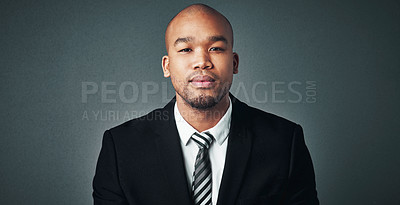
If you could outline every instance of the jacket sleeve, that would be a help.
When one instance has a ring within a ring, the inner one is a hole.
[[[293,136],[291,150],[289,177],[285,203],[287,205],[319,205],[319,201],[317,195],[314,170],[310,154],[306,146],[304,139],[303,131],[300,125],[296,125]]]
[[[129,205],[125,197],[122,189],[119,182],[118,169],[117,163],[116,152],[114,142],[111,134],[108,129],[104,134],[103,139],[102,146],[97,163],[96,170],[93,182],[93,193],[94,205]]]

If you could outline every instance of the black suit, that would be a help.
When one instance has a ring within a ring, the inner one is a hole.
[[[219,192],[218,205],[284,204],[309,205],[319,204],[315,186],[315,179],[312,162],[304,141],[302,129],[299,125],[284,119],[248,106],[231,96],[232,104],[232,121],[227,150],[225,166]],[[96,205],[114,204],[149,205],[189,205],[193,204],[187,181],[180,141],[174,118],[174,106],[175,100],[173,100],[163,108],[152,111],[147,115],[127,122],[105,132],[93,184],[94,189],[93,196]]]

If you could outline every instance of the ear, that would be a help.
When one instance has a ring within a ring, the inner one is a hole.
[[[166,77],[170,77],[169,62],[169,58],[166,54],[166,56],[163,56],[162,59],[162,65],[164,76],[164,77],[168,78]]]
[[[237,74],[238,73],[239,57],[237,53],[235,52],[233,52],[233,74]]]

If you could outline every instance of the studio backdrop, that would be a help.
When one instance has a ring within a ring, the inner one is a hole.
[[[156,108],[163,107],[175,94],[169,78],[163,78],[160,58],[165,55],[164,32],[169,21],[176,13],[195,1],[132,1],[128,0],[100,1],[2,0],[0,6],[0,205],[29,204],[92,204],[92,181],[104,131],[123,122],[143,115]],[[358,0],[308,1],[271,0],[265,1],[226,1],[202,1],[223,13],[230,21],[233,27],[235,40],[234,51],[240,55],[239,72],[234,78],[231,93],[244,102],[265,111],[279,115],[302,125],[306,142],[314,163],[318,193],[321,204],[328,205],[396,205],[400,204],[400,160],[399,155],[400,137],[400,84],[400,6],[399,1]]]

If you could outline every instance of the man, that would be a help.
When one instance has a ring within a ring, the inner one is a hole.
[[[302,129],[299,125],[271,114],[252,108],[241,102],[229,93],[234,73],[238,73],[238,54],[233,52],[233,33],[229,21],[220,13],[206,5],[196,4],[184,9],[171,20],[164,35],[168,55],[162,58],[162,65],[165,78],[169,76],[176,91],[176,97],[163,108],[152,111],[148,115],[127,122],[105,132],[93,184],[94,190],[93,195],[95,204],[167,205],[214,204],[220,205],[251,204],[305,204],[309,205],[318,204],[313,167],[310,156],[305,144]]]

